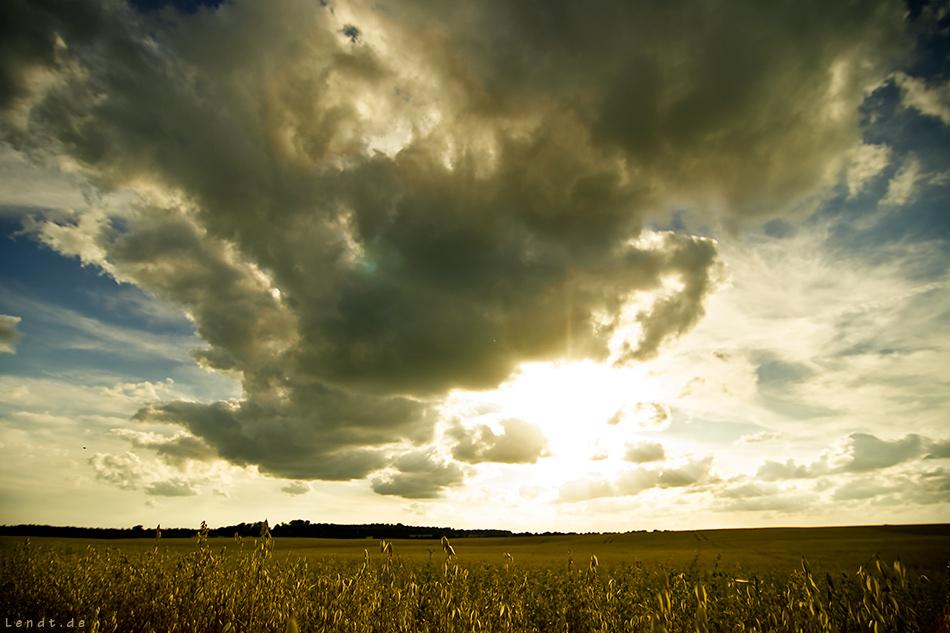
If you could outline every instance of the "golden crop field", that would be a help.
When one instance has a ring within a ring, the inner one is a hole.
[[[288,538],[224,539],[154,539],[98,540],[3,537],[0,585],[4,623],[12,627],[47,627],[99,632],[154,631],[234,632],[253,631],[386,632],[551,631],[783,632],[880,631],[933,633],[950,631],[948,563],[950,559],[950,526],[938,525],[535,536],[502,538],[414,539],[391,541]]]

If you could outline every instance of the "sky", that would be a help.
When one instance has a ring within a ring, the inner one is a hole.
[[[950,522],[950,5],[946,2],[648,2],[345,0],[3,1],[0,13],[0,524],[219,526],[261,520],[430,525],[542,532]]]

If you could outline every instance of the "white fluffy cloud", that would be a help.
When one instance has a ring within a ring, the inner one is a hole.
[[[106,453],[96,453],[87,460],[97,479],[126,490],[142,490],[146,495],[170,497],[195,496],[205,489],[225,495],[230,483],[229,469],[219,464],[205,464],[198,462],[191,462],[183,468],[182,459],[169,459],[167,451],[163,460],[144,459],[134,452],[128,451],[120,454]]]
[[[921,114],[939,119],[945,125],[950,126],[950,85],[946,81],[930,84],[922,78],[910,76],[903,72],[899,72],[894,75],[894,80],[901,90],[902,96],[902,103],[907,107],[918,110]]]

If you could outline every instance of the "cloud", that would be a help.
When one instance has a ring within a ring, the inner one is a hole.
[[[310,484],[304,481],[295,481],[281,487],[281,491],[292,496],[297,496],[306,494],[310,492],[311,488]]]
[[[88,460],[96,474],[97,478],[117,486],[122,489],[129,490],[138,488],[143,479],[147,477],[148,472],[145,465],[139,457],[133,453],[127,452],[121,455],[103,454],[97,454]]]
[[[114,429],[112,433],[129,441],[136,448],[145,448],[155,450],[158,456],[171,466],[182,468],[189,461],[197,461],[208,462],[218,457],[215,451],[202,439],[186,434],[177,434],[171,438],[152,433],[145,433],[127,429]]]
[[[660,402],[639,402],[633,405],[625,405],[616,411],[607,421],[607,425],[616,425],[629,422],[643,429],[663,430],[669,427],[671,420],[671,413],[668,405]]]
[[[922,178],[920,162],[913,157],[906,160],[902,166],[889,182],[887,192],[880,204],[887,206],[902,206],[914,201],[919,194],[917,184]]]
[[[789,514],[815,507],[822,502],[821,497],[814,492],[781,487],[776,484],[740,480],[728,484],[716,492],[716,502],[712,505],[715,512],[760,512]]]
[[[836,501],[847,501],[868,499],[887,494],[898,492],[899,488],[882,482],[878,480],[862,479],[854,479],[843,484],[834,491],[832,498]]]
[[[410,400],[395,398],[357,397],[318,385],[296,384],[281,381],[269,387],[284,389],[284,397],[269,402],[252,399],[234,403],[217,403],[210,405],[180,401],[159,404],[142,410],[135,416],[138,421],[179,424],[213,447],[219,456],[236,465],[257,465],[262,472],[289,479],[349,480],[362,478],[387,464],[387,446],[407,440],[422,442],[431,438],[434,420],[429,420],[425,406]]]
[[[665,451],[662,444],[655,442],[648,442],[629,443],[625,445],[626,450],[623,460],[638,464],[665,460]]]
[[[866,88],[890,71],[889,60],[906,49],[899,7],[879,3],[870,8],[836,3],[813,12],[774,2],[749,12],[727,2],[687,8],[671,4],[649,9],[617,0],[579,11],[567,2],[542,7],[490,1],[462,10],[409,2],[387,8],[354,1],[330,11],[316,3],[224,3],[213,13],[177,16],[137,15],[124,3],[4,3],[2,86],[3,140],[28,157],[52,156],[98,195],[130,190],[129,203],[113,211],[93,204],[66,219],[37,210],[24,221],[31,236],[181,308],[208,347],[193,353],[197,363],[241,378],[244,396],[237,402],[161,401],[139,411],[138,421],[180,425],[217,456],[291,480],[372,478],[377,493],[426,497],[463,480],[462,468],[426,452],[437,424],[436,403],[454,389],[489,390],[503,383],[525,362],[587,359],[627,366],[651,359],[697,326],[723,276],[716,242],[703,236],[642,231],[646,214],[678,205],[723,211],[734,223],[811,210],[860,141],[857,109]],[[540,430],[513,420],[499,437],[480,431],[456,446],[460,460],[532,464],[545,450]],[[655,430],[669,426],[670,411],[659,403],[641,403],[618,416]],[[709,475],[701,462],[661,473],[658,486],[687,485]]]
[[[935,441],[931,443],[927,449],[928,453],[925,459],[939,459],[950,458],[950,440],[945,440],[943,441]]]
[[[720,494],[724,502],[718,503],[713,506],[714,511],[721,512],[761,512],[789,514],[812,508],[821,503],[821,498],[815,493],[791,489],[785,490],[767,487],[760,487],[754,484],[746,484],[736,487],[727,489]]]
[[[767,459],[759,468],[756,475],[758,479],[769,482],[793,479],[810,479],[832,474],[863,473],[888,468],[923,456],[928,448],[942,450],[942,444],[934,442],[915,434],[908,434],[899,440],[887,441],[866,433],[853,433],[839,443],[837,450],[826,452],[816,461],[807,465],[798,465],[792,458],[783,463]]]
[[[380,397],[442,394],[451,387],[487,388],[503,382],[521,362],[567,355],[603,358],[620,321],[624,295],[657,290],[666,276],[679,279],[684,287],[659,297],[654,311],[636,314],[642,336],[624,352],[631,359],[646,357],[690,328],[700,317],[716,252],[710,240],[668,234],[647,247],[629,243],[639,230],[635,188],[625,185],[617,161],[594,148],[578,155],[565,133],[586,144],[584,125],[542,98],[512,101],[514,122],[487,111],[456,127],[425,128],[415,100],[431,99],[448,112],[462,112],[479,93],[412,40],[418,33],[393,24],[393,39],[430,74],[438,90],[399,69],[385,48],[354,47],[331,30],[317,37],[308,56],[269,76],[265,120],[256,119],[259,106],[227,92],[227,115],[206,108],[166,74],[151,78],[163,86],[160,113],[153,91],[137,92],[130,86],[106,86],[106,102],[84,113],[103,125],[72,138],[71,152],[84,171],[111,186],[132,187],[143,200],[125,213],[122,231],[115,231],[101,215],[86,214],[75,225],[37,221],[30,230],[59,252],[77,256],[184,308],[209,348],[194,355],[205,366],[242,375],[246,400],[236,416],[259,421],[258,433],[295,456],[291,438],[310,418],[334,418],[334,411],[301,414],[304,403],[332,409],[340,399],[287,401],[310,389],[323,394],[346,388],[352,406],[376,410]],[[332,460],[317,459],[341,453],[331,433],[304,445],[316,450],[308,460],[325,466],[285,466],[286,456],[256,449],[244,434],[214,429],[201,420],[233,416],[226,405],[166,404],[160,418],[184,425],[238,464],[259,462],[263,470],[288,476],[359,477],[384,464],[380,453],[365,450]],[[390,118],[366,117],[360,102],[386,88],[413,96],[387,107],[412,130],[412,141],[397,155],[363,155],[364,144],[390,127]],[[204,151],[191,140],[228,123],[265,134],[271,143],[249,155],[246,147],[221,145],[246,135],[223,133]],[[468,146],[471,134],[491,138],[490,159],[474,144],[451,170],[443,166],[443,141]],[[169,145],[142,123],[149,111],[183,146]],[[381,433],[392,441],[426,434],[430,421],[411,431],[399,422],[409,414],[395,417],[405,434]],[[353,416],[349,429],[386,424],[385,417]],[[258,224],[261,208],[280,208],[282,220]],[[112,108],[135,106],[132,118],[105,116]],[[51,134],[69,113],[56,110],[47,122]],[[134,34],[124,30],[136,55],[147,56]],[[111,63],[132,63],[148,76],[143,60],[118,57]],[[284,184],[264,181],[259,174],[277,171]],[[70,78],[69,90],[86,90],[79,75]],[[166,33],[169,57],[175,54],[176,34]],[[141,161],[129,161],[124,152],[133,146]],[[111,8],[102,19],[120,20],[120,11]],[[487,458],[507,460],[501,445]],[[325,113],[325,118],[300,110],[305,106]],[[508,135],[511,124],[529,133]],[[425,35],[425,47],[443,46]],[[346,155],[345,169],[332,163]]]
[[[95,350],[106,349],[119,358],[137,360],[144,358],[164,359],[178,361],[187,357],[187,345],[194,343],[194,337],[167,333],[160,334],[144,329],[127,327],[86,316],[75,310],[29,298],[16,292],[4,293],[4,300],[33,315],[32,319],[49,327],[54,327],[58,330],[57,344],[65,349],[80,350]]]
[[[854,198],[864,190],[890,163],[891,149],[885,144],[861,144],[852,154],[852,163],[847,169],[846,180],[849,192],[849,198]]]
[[[598,498],[618,496],[620,495],[615,483],[599,479],[582,480],[567,482],[560,486],[558,492],[560,501],[568,503],[575,503]]]
[[[79,216],[75,223],[49,220],[37,220],[30,214],[23,219],[23,233],[30,236],[64,256],[78,258],[83,265],[95,265],[112,274],[116,274],[108,258],[108,250],[99,242],[99,236],[102,231],[107,230],[108,216],[97,208]]]
[[[123,490],[141,490],[148,496],[194,496],[200,494],[202,486],[209,486],[220,494],[230,482],[228,472],[217,465],[201,462],[186,463],[185,459],[165,453],[162,460],[146,460],[130,450],[120,454],[97,453],[88,459],[88,463],[98,479],[118,487]],[[157,437],[146,438],[138,437],[139,443],[143,446],[152,447],[158,441]]]
[[[904,491],[907,499],[911,503],[915,502],[925,504],[946,504],[950,497],[950,470],[938,468],[921,473],[913,478],[911,485],[907,486]]]
[[[144,489],[146,494],[154,496],[165,496],[169,497],[192,496],[197,495],[199,491],[196,485],[192,482],[187,481],[183,479],[176,478],[171,480],[157,482],[147,485]]]
[[[38,165],[10,147],[7,143],[0,141],[0,170],[4,175],[2,203],[0,207],[0,217],[10,220],[20,218],[33,212],[38,208],[52,210],[62,210],[82,208],[86,203],[76,177],[43,165]]]
[[[744,435],[739,438],[735,443],[736,445],[749,444],[755,444],[779,441],[784,439],[784,434],[767,431],[761,431],[754,434]]]
[[[488,425],[479,425],[473,429],[469,430],[457,424],[449,430],[448,435],[458,441],[451,453],[455,459],[472,464],[491,462],[518,464],[536,463],[539,459],[547,454],[548,441],[540,426],[517,419],[507,419],[500,422],[503,429],[502,435],[496,435]]]
[[[636,468],[624,471],[613,486],[614,495],[603,495],[606,496],[613,496],[636,495],[657,486],[661,476],[661,471],[657,469],[648,469],[641,466]]]
[[[844,472],[866,472],[886,468],[920,456],[924,450],[925,440],[920,435],[910,434],[899,440],[890,441],[882,440],[873,435],[862,433],[854,433],[849,436],[844,451],[844,462],[837,470]]]
[[[702,458],[690,457],[681,463],[652,469],[640,466],[622,471],[616,479],[592,478],[565,482],[558,488],[559,498],[562,502],[572,503],[606,497],[634,496],[653,488],[687,488],[710,481],[713,456],[709,456]]]
[[[939,468],[926,471],[916,472],[908,470],[898,471],[884,480],[866,476],[853,478],[836,487],[832,495],[832,500],[836,502],[853,503],[870,503],[877,506],[902,506],[906,504],[945,504],[950,498],[950,474],[944,469]]]
[[[218,362],[224,369],[265,367],[278,361],[286,350],[296,343],[294,315],[275,294],[266,276],[254,265],[237,256],[227,243],[205,235],[205,230],[193,221],[174,214],[165,214],[153,209],[144,214],[136,230],[117,237],[111,245],[110,255],[126,274],[160,297],[184,307],[196,325],[197,333],[223,356]],[[212,355],[206,354],[201,358],[213,368]]]
[[[851,112],[861,101],[867,81],[900,52],[905,42],[898,32],[901,12],[878,6],[873,12],[839,5],[832,9],[833,19],[850,24],[847,30],[833,30],[821,22],[832,16],[798,11],[787,3],[773,4],[750,13],[728,3],[711,3],[700,8],[675,5],[643,6],[614,2],[582,10],[563,2],[543,9],[532,6],[486,6],[485,22],[499,20],[509,28],[483,29],[491,35],[482,48],[491,50],[505,85],[520,83],[562,94],[577,91],[592,102],[593,130],[602,142],[619,148],[630,161],[665,184],[678,179],[680,197],[718,197],[731,214],[766,213],[765,199],[803,203],[825,177],[824,171],[853,140]],[[763,160],[748,161],[747,156],[761,156]]]
[[[720,497],[732,499],[743,499],[753,497],[773,496],[780,491],[778,487],[774,485],[765,485],[755,482],[749,482],[727,488],[718,494]]]
[[[930,85],[924,78],[910,76],[903,72],[899,72],[894,74],[894,81],[901,91],[901,103],[906,107],[915,109],[923,115],[939,119],[945,125],[950,126],[950,87],[945,80]]]
[[[64,40],[88,43],[101,33],[105,25],[100,8],[92,3],[84,3],[76,6],[52,7],[42,4],[15,1],[3,4],[0,14],[5,25],[3,42],[0,46],[0,56],[3,60],[0,70],[0,108],[6,110],[39,91],[50,81],[49,72],[65,64],[62,57]]]
[[[377,493],[383,495],[394,495],[412,499],[436,498],[442,495],[446,488],[459,485],[464,482],[465,476],[461,467],[454,463],[445,461],[430,449],[413,451],[399,456],[393,463],[392,472],[372,480],[372,489]]]
[[[677,419],[739,419],[784,435],[790,447],[798,446],[803,434],[824,444],[823,436],[840,437],[860,429],[883,438],[896,420],[914,421],[908,430],[935,437],[944,426],[940,413],[948,406],[948,391],[939,378],[947,351],[948,319],[944,273],[945,245],[939,238],[915,243],[908,251],[905,243],[870,249],[864,241],[852,241],[853,215],[821,219],[800,225],[795,235],[778,240],[749,232],[739,241],[720,241],[720,253],[732,272],[732,284],[718,292],[703,323],[690,336],[691,344],[667,353],[663,359],[684,385],[675,404]],[[760,455],[782,463],[790,456],[774,451]],[[735,439],[762,428],[738,428]],[[714,355],[722,349],[730,352],[728,360]],[[745,332],[740,342],[735,332]]]
[[[828,473],[830,469],[827,462],[827,456],[823,456],[820,460],[808,465],[797,465],[793,459],[789,459],[784,463],[779,462],[768,459],[759,467],[756,476],[763,481],[770,482],[792,479],[806,479],[815,478]]]
[[[18,330],[17,325],[22,321],[20,317],[8,315],[0,315],[0,353],[15,353],[15,344],[22,335]]]
[[[686,463],[678,467],[661,470],[658,484],[662,487],[687,487],[704,481],[709,478],[713,459],[712,455],[704,458],[695,460],[691,459]]]
[[[111,387],[102,387],[98,390],[105,395],[121,399],[127,399],[140,401],[159,401],[162,397],[166,397],[172,392],[174,385],[174,380],[169,378],[162,382],[155,382],[145,381],[133,383],[118,383]]]

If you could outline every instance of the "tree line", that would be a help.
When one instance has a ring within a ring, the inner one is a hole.
[[[444,527],[407,526],[400,523],[347,524],[317,523],[299,519],[271,526],[265,521],[232,525],[208,529],[208,537],[239,537],[251,538],[261,536],[267,529],[273,537],[297,537],[343,539],[410,539],[415,538],[438,539],[444,536],[449,538],[530,536],[534,534],[527,532],[515,533],[509,530],[495,529],[461,529]],[[110,528],[21,524],[0,526],[0,535],[15,536],[110,539],[143,538],[193,538],[200,531],[196,528],[170,528],[159,526],[147,528],[142,525],[126,528]],[[543,535],[574,534],[570,532],[545,532]]]

